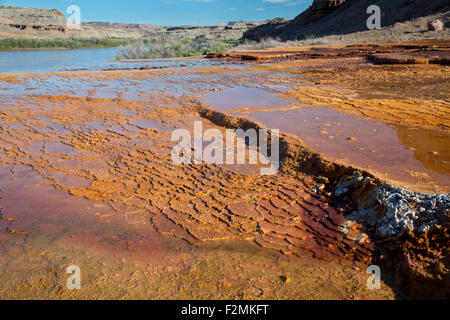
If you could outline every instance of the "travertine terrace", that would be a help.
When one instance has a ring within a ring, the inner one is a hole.
[[[144,61],[121,63],[103,69],[37,74],[1,74],[0,146],[1,270],[0,298],[25,298],[36,295],[47,298],[190,298],[291,299],[296,298],[387,299],[448,294],[448,248],[444,245],[448,238],[448,202],[438,203],[433,213],[438,220],[425,235],[414,230],[398,235],[409,240],[398,245],[391,239],[378,239],[374,227],[353,218],[375,188],[388,185],[428,194],[449,193],[449,164],[448,41],[423,43],[383,44],[333,48],[288,49],[269,52],[250,52],[162,62],[168,64],[153,68]],[[171,132],[177,128],[191,129],[195,120],[203,122],[206,129],[248,126],[275,128],[278,123],[282,132],[282,170],[275,176],[260,176],[257,166],[219,165],[210,164],[177,166],[171,161]],[[289,122],[282,122],[284,116],[297,122],[300,112],[317,112],[304,117],[306,127],[321,117],[315,107],[325,107],[342,117],[339,124],[326,120],[305,132],[290,131]],[[441,288],[433,293],[402,285],[402,279],[395,279],[395,267],[385,263],[387,256],[399,260],[408,269],[407,280],[415,279]],[[86,285],[79,293],[65,290],[65,267],[77,263],[86,273]],[[371,291],[365,287],[367,265],[380,262],[386,273],[381,290]],[[389,63],[401,54],[422,57],[421,64],[383,64],[379,54],[390,54]],[[270,93],[273,103],[265,105],[263,100],[243,103],[247,90]],[[350,194],[342,196],[336,191],[354,172],[364,188],[345,184]],[[384,140],[371,150],[358,145],[376,139],[377,131]],[[228,105],[220,105],[229,90],[241,95],[239,101],[225,99]],[[365,152],[380,156],[379,165],[370,163]],[[331,140],[347,154],[344,159],[327,141]],[[384,156],[398,154],[398,162],[388,162]],[[367,124],[373,135],[358,133]],[[421,237],[430,241],[428,247],[420,241]],[[429,252],[417,256],[416,248]],[[440,273],[427,272],[440,266]],[[429,140],[417,139],[426,134]]]

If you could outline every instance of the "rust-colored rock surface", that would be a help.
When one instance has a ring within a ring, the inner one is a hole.
[[[376,239],[376,228],[356,218],[381,204],[371,197],[384,181],[436,193],[448,191],[447,151],[449,122],[446,81],[449,67],[445,64],[395,65],[375,64],[368,58],[370,54],[411,54],[409,50],[426,54],[435,46],[436,54],[449,46],[444,40],[425,43],[362,45],[340,48],[321,48],[272,50],[254,54],[270,56],[265,62],[194,59],[174,61],[168,67],[152,68],[151,62],[111,63],[107,71],[101,69],[40,74],[2,74],[2,109],[0,113],[0,202],[2,209],[0,236],[1,297],[27,297],[34,292],[45,298],[181,298],[290,299],[294,298],[389,299],[405,297],[403,292],[390,277],[399,265],[405,278],[418,280],[415,287],[402,286],[415,297],[431,297],[423,285],[445,283],[448,269],[448,230],[443,222],[422,226],[429,234],[405,237],[404,228],[394,229],[398,239]],[[277,175],[261,176],[260,165],[192,164],[175,165],[170,156],[175,142],[170,139],[175,129],[186,129],[192,136],[194,121],[201,121],[204,130],[214,129],[224,134],[227,128],[281,128],[280,153],[282,166]],[[78,263],[86,273],[86,287],[80,292],[70,292],[64,287],[66,266]],[[397,259],[383,268],[382,290],[370,291],[366,285],[368,264],[389,262],[390,257]],[[436,207],[445,208],[446,203],[430,203],[422,208],[393,197],[407,211],[409,224],[412,209],[422,213],[419,220],[427,218],[427,211]],[[334,159],[331,155],[336,145],[343,145],[348,160]],[[405,161],[387,161],[385,155],[402,153],[406,149]],[[363,148],[373,139],[380,142],[374,153]],[[312,126],[303,136],[290,131],[294,122],[294,129]],[[380,213],[395,215],[396,206]],[[367,158],[379,164],[376,171],[369,164]],[[445,296],[446,291],[441,290],[432,298]],[[216,101],[229,103],[215,108]],[[314,136],[316,143],[309,143],[308,136]]]
[[[421,299],[448,299],[450,295],[450,254],[449,250],[450,236],[448,222],[447,225],[442,225],[440,229],[435,230],[421,234],[409,234],[394,242],[386,245],[387,251],[389,253],[385,262],[389,267],[395,269],[397,276],[412,298]]]

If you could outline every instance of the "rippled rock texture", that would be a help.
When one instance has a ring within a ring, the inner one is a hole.
[[[296,266],[308,263],[325,268],[325,276],[332,277],[335,268],[355,267],[346,277],[365,276],[368,264],[394,261],[389,268],[401,265],[409,271],[403,275],[424,283],[429,280],[443,282],[447,273],[446,224],[444,218],[448,211],[448,197],[444,195],[424,195],[393,187],[368,168],[357,168],[345,162],[335,161],[308,147],[297,137],[282,133],[280,139],[282,170],[275,176],[260,176],[259,167],[204,164],[175,165],[171,158],[173,129],[184,128],[192,134],[194,121],[202,121],[205,129],[216,129],[223,133],[226,128],[263,128],[250,116],[235,116],[236,110],[222,112],[210,109],[199,95],[220,92],[226,86],[251,86],[266,89],[282,84],[288,88],[280,96],[296,99],[301,106],[284,105],[276,110],[284,112],[310,104],[326,105],[349,114],[355,113],[397,125],[400,120],[417,129],[425,126],[446,132],[448,128],[447,93],[440,90],[447,65],[376,66],[357,52],[364,49],[364,56],[374,47],[362,45],[357,48],[307,50],[295,58],[285,57],[270,64],[239,64],[221,65],[222,61],[203,60],[211,65],[189,68],[187,63],[203,63],[196,60],[158,69],[135,69],[57,73],[41,75],[2,75],[1,79],[5,87],[0,116],[0,161],[2,165],[2,203],[9,204],[2,217],[2,252],[16,259],[2,259],[5,280],[11,288],[21,288],[20,275],[11,283],[8,261],[22,261],[24,266],[63,265],[66,250],[70,258],[80,255],[66,248],[95,249],[96,255],[112,252],[112,260],[122,257],[140,258],[149,263],[154,259],[164,265],[165,259],[176,261],[173,271],[153,269],[147,282],[145,271],[131,276],[116,272],[116,267],[125,268],[119,260],[105,268],[124,284],[130,278],[152,284],[153,297],[165,297],[178,287],[187,288],[183,293],[188,296],[219,297],[300,297],[299,279],[314,282],[311,275],[297,278],[286,271],[301,275]],[[408,81],[425,81],[413,72],[435,80],[432,87],[419,85],[408,91]],[[44,270],[51,275],[42,287],[61,288],[54,284],[60,280],[53,270]],[[115,217],[124,218],[112,233],[103,223]],[[445,170],[446,155],[437,153],[436,167]],[[333,282],[341,298],[347,282]],[[248,275],[248,280],[236,279],[229,274],[240,274],[241,269]],[[43,201],[52,205],[60,200],[64,205],[48,208],[38,205]],[[90,267],[99,259],[81,254]],[[271,276],[254,273],[266,264]],[[248,111],[252,106],[268,113],[270,108],[251,105],[238,108]],[[104,273],[98,272],[94,278],[109,284]],[[172,287],[156,291],[160,280]],[[278,296],[270,288],[287,288]],[[52,244],[52,251],[45,253],[43,248],[46,243]],[[435,184],[421,178],[420,182],[434,188]],[[285,269],[278,269],[278,261],[286,261]],[[358,295],[366,295],[365,286],[359,287]],[[167,249],[164,244],[173,240],[177,244]],[[356,143],[346,135],[342,143]],[[246,284],[251,284],[251,290],[239,292]],[[36,247],[28,251],[27,244],[34,241]],[[33,187],[28,179],[30,175],[37,181]],[[215,263],[216,253],[221,251],[220,262]],[[56,202],[52,192],[57,192],[60,198]],[[116,230],[126,227],[128,231],[124,234]],[[414,296],[419,297],[422,289],[416,289]],[[48,210],[54,213],[52,217],[45,216]],[[99,263],[92,270],[103,269]],[[288,277],[296,287],[289,287]],[[72,201],[83,203],[78,208]],[[387,47],[375,50],[395,50]],[[379,86],[383,92],[372,90]],[[395,169],[404,169],[397,163]],[[220,251],[215,246],[224,245]]]

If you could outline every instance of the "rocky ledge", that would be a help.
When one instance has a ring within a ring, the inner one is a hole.
[[[64,33],[66,32],[66,19],[63,13],[55,9],[50,10],[34,8],[25,8],[4,6],[0,6],[0,27],[4,28],[9,27],[13,29],[23,30],[46,31],[58,31]]]
[[[355,171],[353,175],[342,176],[334,188],[334,196],[347,204],[347,219],[358,223],[364,226],[368,232],[376,235],[376,241],[383,248],[379,257],[380,263],[395,271],[397,278],[413,298],[443,299],[450,297],[450,250],[448,246],[450,242],[450,194],[425,194],[413,192],[394,187],[388,184],[374,185],[371,177]]]
[[[325,196],[330,199],[337,210],[338,215],[331,214],[326,219],[337,217],[346,218],[338,222],[334,222],[338,227],[338,231],[347,239],[351,239],[362,246],[361,251],[370,251],[372,263],[382,265],[394,271],[398,280],[412,298],[442,299],[450,297],[450,250],[448,246],[450,239],[450,194],[427,194],[415,192],[392,186],[366,171],[330,161],[305,147],[297,138],[281,134],[280,139],[280,161],[283,172],[295,174],[296,171],[316,176],[317,185],[309,191],[318,196]],[[234,117],[215,111],[205,109],[201,106],[199,110],[200,114],[214,123],[229,128],[258,129],[265,128],[258,123],[242,117]],[[264,246],[275,248],[271,241],[267,238]],[[371,247],[364,247],[369,243]]]

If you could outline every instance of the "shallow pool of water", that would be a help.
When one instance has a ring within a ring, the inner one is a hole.
[[[244,108],[253,109],[273,108],[289,106],[291,102],[280,97],[275,93],[263,89],[244,87],[233,87],[235,88],[226,89],[222,91],[211,92],[203,95],[204,99],[203,102],[208,105],[217,110],[236,110]]]
[[[340,160],[345,163],[368,169],[389,179],[424,185],[431,179],[443,186],[448,186],[450,182],[450,175],[448,163],[450,156],[449,135],[435,130],[416,129],[400,126],[392,127],[386,124],[357,117],[325,107],[304,107],[286,111],[281,110],[253,112],[246,114],[249,118],[253,119],[272,129],[279,129],[283,132],[296,135],[312,149],[324,154],[329,158]]]

